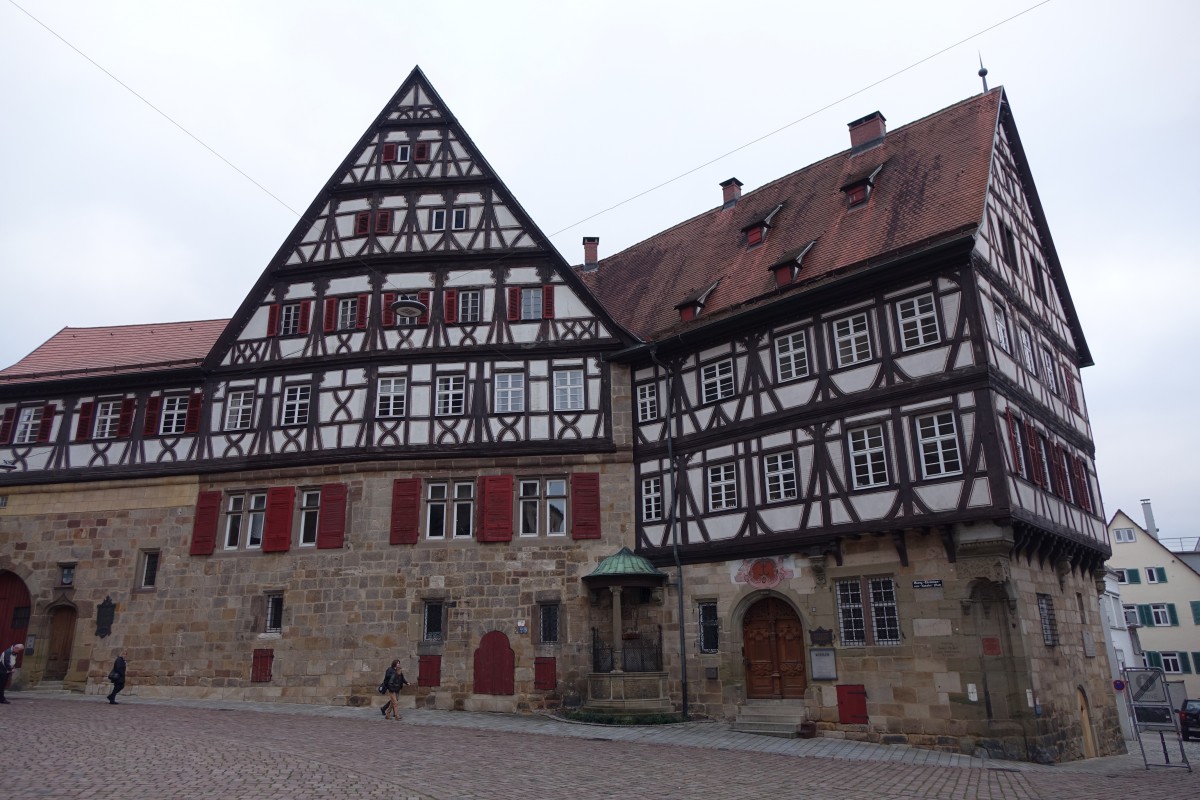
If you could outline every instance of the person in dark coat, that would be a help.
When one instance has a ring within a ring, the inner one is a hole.
[[[408,683],[403,673],[400,660],[396,658],[386,671],[383,683],[387,692],[389,699],[381,709],[381,712],[386,719],[389,715],[389,710],[392,718],[398,721],[402,717],[397,713],[400,690]]]
[[[17,643],[4,650],[0,655],[0,704],[10,704],[9,700],[5,698],[5,691],[11,674],[16,668],[17,658],[24,650],[24,644]]]
[[[117,657],[108,677],[113,684],[112,691],[107,695],[107,699],[110,704],[118,704],[115,698],[118,693],[123,690],[125,685],[126,665],[125,651],[122,651]]]

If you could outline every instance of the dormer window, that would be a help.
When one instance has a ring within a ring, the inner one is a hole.
[[[846,192],[848,207],[852,208],[866,203],[869,195],[869,185],[865,182],[858,185],[848,188]]]
[[[706,303],[708,297],[715,290],[720,280],[694,293],[674,307],[679,311],[681,321],[688,322],[698,317],[702,311]]]
[[[854,208],[867,204],[874,189],[876,178],[884,165],[882,163],[875,166],[861,169],[850,175],[840,188],[846,196],[848,208]]]
[[[783,287],[795,282],[800,272],[803,260],[816,243],[815,238],[802,248],[785,253],[782,259],[770,267],[770,271],[773,273],[777,287]]]
[[[752,247],[762,243],[766,237],[768,229],[772,228],[772,220],[784,205],[781,203],[776,206],[766,215],[757,217],[752,222],[741,229],[746,237],[746,243],[747,247]]]
[[[761,225],[748,229],[746,236],[747,246],[754,246],[760,244],[764,239],[767,226]]]

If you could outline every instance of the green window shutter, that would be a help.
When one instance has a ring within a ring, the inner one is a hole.
[[[1161,669],[1163,666],[1161,655],[1159,652],[1151,651],[1146,651],[1145,655],[1150,666]]]
[[[1139,604],[1137,607],[1137,614],[1139,622],[1142,626],[1149,627],[1154,627],[1153,617],[1149,605]]]
[[[1172,626],[1179,626],[1179,621],[1175,604],[1169,603],[1167,607],[1169,619]]]
[[[1140,584],[1141,582],[1140,569],[1134,568],[1132,569],[1126,569],[1126,581],[1131,584]]]
[[[1200,625],[1200,601],[1191,601],[1190,605],[1193,617],[1193,623],[1199,625]]]
[[[1200,674],[1200,652],[1192,652],[1191,655],[1195,667],[1195,671]]]
[[[1165,568],[1157,567],[1155,570],[1157,574],[1157,579],[1158,583],[1167,583],[1167,577],[1165,572]]]
[[[1187,652],[1178,652],[1177,657],[1180,663],[1182,672],[1186,674],[1191,674],[1192,672]]]

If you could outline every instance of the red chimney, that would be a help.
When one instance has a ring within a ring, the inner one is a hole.
[[[883,138],[886,132],[886,120],[880,112],[876,111],[860,119],[849,123],[852,149],[858,149]]]
[[[734,206],[740,198],[742,183],[737,178],[732,178],[725,181],[720,184],[723,190],[723,204],[722,208],[728,208]]]
[[[598,249],[599,237],[583,237],[582,242],[584,249],[584,262],[583,266],[585,270],[595,269],[598,264]]]

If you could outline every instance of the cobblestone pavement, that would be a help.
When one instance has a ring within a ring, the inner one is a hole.
[[[384,720],[376,709],[130,697],[114,707],[95,695],[29,691],[8,693],[13,703],[0,708],[0,730],[6,731],[0,754],[0,787],[13,800],[57,798],[219,798],[226,800],[273,798],[435,798],[439,800],[665,798],[705,800],[772,797],[853,800],[1095,800],[1105,795],[1127,799],[1200,796],[1200,742],[1185,744],[1194,769],[1145,767],[1135,741],[1130,755],[1050,766],[982,759],[895,746],[873,745],[829,738],[787,740],[733,732],[725,723],[703,722],[630,728],[573,724],[545,717],[406,709],[400,722]],[[1145,737],[1152,763],[1164,762],[1158,737]],[[1178,743],[1170,743],[1171,763],[1180,763]]]

